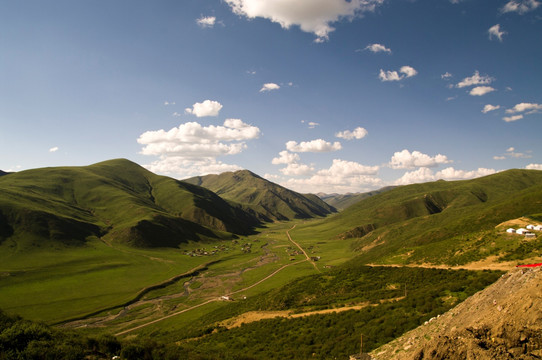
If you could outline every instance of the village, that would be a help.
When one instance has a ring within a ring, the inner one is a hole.
[[[525,228],[513,229],[515,228],[509,228],[505,231],[509,234],[523,235],[526,239],[532,239],[536,238],[536,234],[534,231],[538,232],[542,231],[542,225],[539,224],[537,225],[528,224]]]

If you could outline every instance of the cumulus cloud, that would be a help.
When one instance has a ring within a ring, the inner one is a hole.
[[[368,50],[374,53],[377,53],[382,52],[391,54],[391,49],[390,49],[385,46],[381,44],[378,44],[374,43],[376,44],[371,44],[367,46],[364,50]]]
[[[283,175],[290,176],[303,176],[312,174],[314,172],[314,168],[308,165],[304,164],[294,163],[292,163],[287,165],[288,166],[284,168],[279,170]]]
[[[503,120],[506,122],[512,122],[523,119],[524,116],[520,114],[521,115],[516,115],[503,117]]]
[[[522,15],[539,7],[541,3],[535,0],[525,0],[519,1],[512,0],[505,4],[505,6],[501,9],[501,13],[516,12]]]
[[[452,162],[445,155],[439,154],[433,157],[418,151],[413,151],[412,154],[409,150],[405,149],[399,152],[395,152],[390,161],[389,166],[394,169],[405,169],[419,167],[435,167],[439,165]]]
[[[361,127],[358,127],[352,131],[348,130],[343,131],[335,134],[336,137],[341,138],[348,140],[357,139],[361,139],[365,137],[368,133],[367,130]]]
[[[50,148],[49,151],[50,152],[55,152],[59,150],[59,148],[55,146],[55,147]]]
[[[261,134],[259,128],[245,123],[239,119],[226,119],[222,126],[203,126],[196,122],[190,122],[184,123],[167,131],[163,130],[149,131],[143,133],[136,141],[143,146],[140,154],[158,156],[160,158],[145,167],[152,171],[164,174],[175,174],[179,177],[183,177],[236,170],[240,169],[240,166],[227,164],[216,160],[217,156],[234,155],[239,153],[247,148],[245,141],[258,138]]]
[[[311,141],[298,143],[295,141],[289,141],[285,144],[288,151],[295,152],[328,152],[341,150],[342,146],[340,142],[333,142],[335,143],[328,142],[322,139],[317,139]]]
[[[212,158],[196,159],[189,159],[179,156],[168,156],[155,161],[150,164],[142,166],[155,173],[175,176],[180,179],[210,174],[219,174],[224,172],[242,170],[241,166],[227,164]]]
[[[486,113],[500,109],[500,105],[496,105],[486,104],[483,109],[482,112],[482,113]]]
[[[334,29],[331,24],[345,18],[352,18],[359,15],[364,12],[373,11],[376,7],[384,2],[384,0],[298,0],[294,2],[281,0],[225,0],[235,14],[251,19],[259,17],[271,20],[273,22],[280,24],[282,28],[287,29],[294,25],[298,25],[302,31],[316,35],[316,42],[323,42],[329,40],[329,35]]]
[[[490,175],[496,173],[495,169],[480,168],[471,171],[457,170],[452,167],[449,167],[435,173],[429,168],[423,167],[410,172],[406,172],[402,177],[395,181],[395,185],[406,185],[410,184],[434,181],[441,179],[444,180],[462,180],[475,178]]]
[[[477,85],[487,85],[493,82],[494,78],[487,75],[480,75],[479,71],[477,70],[476,70],[473,75],[473,76],[465,78],[456,85],[457,88],[462,88]]]
[[[280,88],[280,86],[278,84],[274,83],[265,83],[259,91],[262,92],[270,91],[275,90],[281,89]]]
[[[203,17],[203,16],[196,20],[196,21],[199,26],[203,28],[213,28],[216,22],[216,17],[212,16]]]
[[[185,108],[185,113],[192,114],[198,117],[217,116],[222,108],[224,106],[217,101],[206,100],[201,103],[197,103],[193,104],[192,108]]]
[[[238,154],[246,148],[244,141],[257,138],[261,135],[259,128],[247,124],[238,119],[227,119],[222,126],[216,126],[212,125],[205,127],[196,122],[190,122],[182,124],[178,127],[173,128],[168,131],[162,130],[152,131],[148,131],[139,136],[137,141],[144,146],[141,153],[145,155],[174,156],[179,156],[185,158],[211,158],[223,155],[229,155]]]
[[[276,165],[281,164],[290,164],[297,163],[300,159],[299,155],[294,153],[291,153],[286,150],[279,152],[279,157],[273,158],[272,160],[272,164]]]
[[[478,86],[471,89],[472,90],[468,93],[472,96],[482,96],[488,93],[492,92],[496,90],[492,87],[488,86]]]
[[[376,176],[379,170],[379,166],[366,166],[356,162],[343,160],[339,159],[335,159],[329,168],[320,170],[313,175],[307,178],[292,178],[281,184],[287,187],[304,193],[309,192],[317,193],[318,192],[337,192],[341,193],[366,191],[383,186],[382,180]]]
[[[381,68],[379,74],[379,79],[384,82],[385,81],[398,81],[415,76],[418,72],[412,67],[408,66],[402,66],[399,71],[400,72],[394,71],[385,71]],[[402,75],[398,74],[401,73]]]
[[[451,73],[447,72],[446,73],[441,75],[441,79],[447,80],[451,78],[452,77],[454,76]]]
[[[524,168],[531,170],[542,170],[542,164],[536,164],[532,163],[528,165]]]
[[[494,37],[495,38],[502,42],[502,38],[506,33],[505,31],[501,31],[500,26],[500,24],[496,24],[488,29],[489,38],[491,41]]]
[[[510,114],[522,112],[527,112],[527,114],[531,114],[542,110],[542,104],[528,103],[518,103],[520,104],[516,104],[513,108],[505,110],[507,111],[505,112]]]

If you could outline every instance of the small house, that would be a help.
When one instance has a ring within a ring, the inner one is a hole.
[[[531,230],[533,230],[535,226],[531,224],[530,224],[526,226],[526,229]]]
[[[531,232],[528,232],[523,235],[525,235],[525,239],[532,239],[536,238],[536,235],[535,234]]]
[[[517,231],[513,228],[509,228],[505,231],[508,233],[513,234],[517,233],[515,232]]]
[[[542,225],[538,225],[534,226],[533,230],[538,231],[542,231]]]
[[[516,232],[518,234],[523,235],[528,232],[528,230],[524,228],[519,228],[521,229],[517,229]]]

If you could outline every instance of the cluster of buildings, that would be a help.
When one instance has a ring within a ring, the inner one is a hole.
[[[507,229],[506,232],[512,234],[524,235],[527,238],[536,238],[536,234],[532,231],[542,231],[542,225],[532,225],[530,224],[523,228],[516,229],[512,228]]]

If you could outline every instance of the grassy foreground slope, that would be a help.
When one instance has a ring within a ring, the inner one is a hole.
[[[336,211],[333,207],[327,204],[315,195],[302,195],[266,180],[247,170],[228,172],[217,175],[201,176],[183,180],[190,183],[202,186],[216,193],[225,199],[241,204],[256,213],[262,221],[277,220],[307,219],[319,216],[325,216]]]
[[[226,233],[246,234],[258,223],[257,219],[238,208],[232,206],[215,194],[203,188],[154,174],[134,163],[123,159],[117,159],[83,167],[63,167],[28,170],[0,177],[0,242],[9,238],[15,241],[20,248],[48,240],[65,244],[81,244],[89,236],[101,237],[107,242],[124,243],[135,246],[150,247],[176,246],[180,243],[192,240],[230,236]]]
[[[542,171],[530,170],[510,170],[481,178],[462,181],[440,181],[399,187],[363,200],[336,215],[305,227],[301,226],[296,229],[296,237],[308,238],[316,236],[320,239],[339,241],[349,238],[356,238],[355,249],[361,253],[359,260],[365,262],[394,263],[443,263],[451,265],[462,264],[494,255],[504,256],[508,253],[521,252],[516,259],[539,253],[542,247],[537,245],[539,240],[526,244],[521,243],[521,238],[510,238],[494,228],[500,223],[525,216],[542,221]]]

